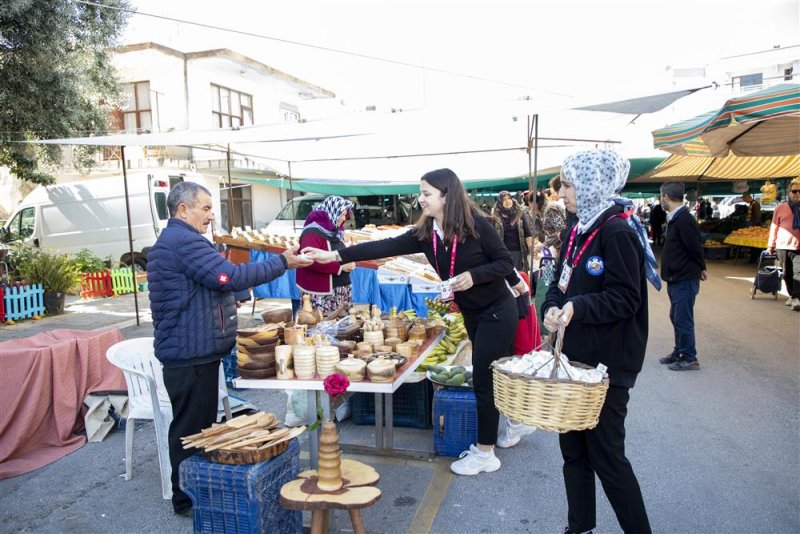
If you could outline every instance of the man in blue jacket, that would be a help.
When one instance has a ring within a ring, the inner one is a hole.
[[[311,261],[295,255],[296,247],[263,263],[235,265],[225,260],[204,235],[214,219],[210,191],[196,183],[182,182],[172,189],[167,200],[170,220],[148,255],[148,288],[154,327],[155,355],[163,365],[164,382],[172,405],[173,417],[168,437],[173,489],[172,501],[174,512],[186,515],[191,509],[191,500],[179,487],[179,466],[182,461],[194,453],[192,449],[184,450],[180,441],[181,437],[197,433],[216,422],[219,365],[221,360],[234,346],[237,327],[237,301],[249,299],[249,288],[278,278],[288,269],[311,265]]]
[[[701,369],[697,357],[693,309],[696,297],[699,292],[700,282],[707,279],[707,274],[703,248],[700,239],[700,231],[697,223],[683,203],[684,195],[684,185],[680,182],[665,182],[661,187],[661,204],[667,212],[667,229],[661,261],[661,277],[667,284],[668,295],[670,300],[670,318],[673,325],[675,344],[672,352],[658,361],[663,364],[668,365],[669,370],[680,371]]]

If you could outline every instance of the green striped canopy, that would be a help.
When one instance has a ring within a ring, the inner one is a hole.
[[[673,154],[708,157],[725,157],[730,151],[739,156],[786,156],[800,153],[800,84],[781,84],[758,92],[730,99],[722,108],[653,132],[654,146]]]

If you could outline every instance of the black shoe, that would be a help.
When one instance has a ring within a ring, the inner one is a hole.
[[[670,355],[663,357],[659,359],[659,363],[664,364],[671,364],[675,363],[679,361],[679,357],[677,355],[671,354]]]
[[[188,506],[178,507],[173,506],[173,510],[176,515],[178,515],[186,517],[190,517],[192,514],[192,510],[193,510],[191,505]]]
[[[668,368],[674,371],[679,371],[700,370],[699,363],[697,359],[688,360],[682,359],[678,361],[669,365]]]
[[[569,526],[568,526],[564,528],[563,534],[576,534],[571,531],[570,532]],[[590,530],[585,534],[592,534],[593,532],[594,531]]]

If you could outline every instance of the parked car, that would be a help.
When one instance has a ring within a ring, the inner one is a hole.
[[[295,198],[287,202],[272,221],[266,226],[266,232],[270,234],[283,235],[299,235],[302,230],[305,220],[311,212],[327,196],[316,194],[307,194]],[[346,197],[355,203],[353,216],[346,222],[346,229],[352,229],[361,228],[369,224],[380,225],[396,224],[394,216],[391,209],[383,206],[370,204],[361,204],[359,200],[367,202],[373,201],[375,197]],[[408,220],[410,208],[406,203],[400,202],[398,206],[398,218],[404,221]]]

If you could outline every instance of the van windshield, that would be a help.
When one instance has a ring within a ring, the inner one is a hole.
[[[281,210],[275,218],[275,220],[305,220],[313,209],[323,200],[321,199],[303,199],[299,200],[295,199],[291,203],[287,203]],[[294,204],[295,208],[294,218],[292,216],[292,204]]]

